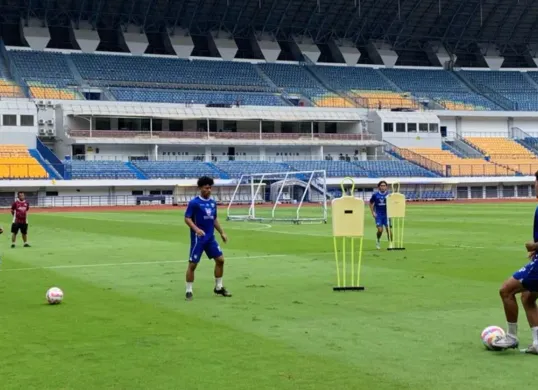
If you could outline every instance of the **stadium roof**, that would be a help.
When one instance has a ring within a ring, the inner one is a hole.
[[[0,17],[5,24],[19,17],[24,19],[37,18],[47,21],[49,26],[67,25],[72,21],[89,21],[92,25],[106,28],[123,24],[134,24],[140,26],[147,32],[162,31],[179,27],[189,30],[192,35],[202,35],[208,32],[221,30],[237,37],[251,37],[254,31],[265,33],[284,41],[294,35],[311,37],[316,43],[323,43],[330,39],[345,39],[360,45],[370,40],[380,40],[392,44],[395,50],[403,49],[420,48],[428,41],[442,41],[450,51],[456,52],[476,43],[494,43],[505,49],[510,46],[516,53],[519,46],[538,42],[538,8],[533,0],[23,0],[0,0]]]

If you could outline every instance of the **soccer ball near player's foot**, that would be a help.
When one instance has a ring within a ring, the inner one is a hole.
[[[497,326],[489,326],[482,331],[481,336],[482,342],[486,348],[486,349],[491,350],[499,350],[493,346],[493,342],[504,337],[505,337],[505,331],[501,328]]]
[[[53,305],[54,304],[59,304],[62,302],[63,298],[64,295],[62,290],[61,289],[56,287],[53,287],[48,290],[46,294],[46,298],[49,304]]]

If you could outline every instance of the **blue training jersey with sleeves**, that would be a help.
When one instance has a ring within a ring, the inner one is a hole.
[[[197,227],[205,232],[204,239],[210,239],[214,237],[215,223],[217,216],[217,203],[211,198],[205,199],[199,196],[198,196],[190,201],[185,212],[185,217],[192,219],[194,223]],[[191,239],[196,236],[195,232],[191,228]]]
[[[369,203],[374,205],[374,211],[379,215],[387,215],[387,208],[386,199],[389,193],[387,191],[383,193],[378,191],[373,193]]]

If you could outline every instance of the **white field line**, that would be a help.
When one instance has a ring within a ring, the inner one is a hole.
[[[0,269],[0,272],[10,272],[33,271],[45,270],[68,269],[97,268],[101,268],[121,266],[159,265],[160,264],[174,264],[187,263],[187,260],[171,260],[167,261],[158,261],[136,262],[125,262],[109,263],[87,264],[61,265],[34,267]],[[332,262],[334,259],[334,254],[329,251],[328,252],[306,253],[300,255],[292,254],[285,254],[263,255],[253,256],[231,257],[230,260],[243,260],[268,258],[291,257],[326,255],[330,256]],[[411,252],[421,252],[434,251],[438,248],[426,248],[422,249],[415,249]],[[375,253],[383,253],[384,249],[380,251],[375,251]]]
[[[17,268],[0,270],[0,272],[23,271],[28,271],[54,269],[66,269],[89,268],[111,267],[118,266],[152,265],[165,264],[186,263],[188,260],[171,260],[169,261],[158,261],[136,262],[125,262],[109,263],[87,264],[63,265],[47,266],[39,267]],[[268,255],[235,257],[231,258],[232,260],[243,259],[250,259],[271,258],[291,256],[288,254],[276,254],[274,255]]]

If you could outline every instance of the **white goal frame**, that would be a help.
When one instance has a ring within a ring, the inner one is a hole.
[[[227,208],[227,220],[232,221],[255,221],[259,222],[272,221],[291,222],[296,224],[305,223],[327,223],[327,198],[331,196],[327,193],[326,170],[311,170],[309,171],[290,171],[265,173],[243,174],[238,181]],[[295,217],[284,218],[275,216],[275,212],[282,199],[282,195],[286,184],[297,185],[305,189],[297,205]],[[301,217],[301,209],[307,196],[312,193],[312,188],[316,189],[322,195],[321,205],[322,211],[320,217]],[[248,214],[238,215],[231,214],[232,207],[240,203],[236,201],[237,194],[245,184],[250,185],[250,200],[247,204],[249,205]],[[271,185],[271,203],[274,203],[269,217],[256,215],[256,204],[260,204],[265,202],[264,198],[260,201],[260,195],[264,196],[266,185],[265,180],[279,180]],[[308,177],[308,181],[297,179],[297,175],[303,175]],[[316,180],[321,180],[321,183],[317,184]],[[263,187],[263,193],[259,193]],[[276,192],[276,198],[272,198]]]

